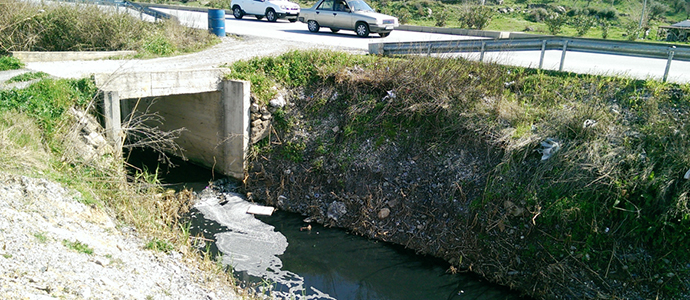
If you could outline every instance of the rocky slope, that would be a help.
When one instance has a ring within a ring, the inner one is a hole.
[[[172,251],[168,254],[144,249],[145,243],[132,228],[119,226],[101,209],[78,202],[81,195],[47,180],[0,173],[0,298],[5,299],[225,299],[238,299],[231,286],[220,282],[215,278],[210,278],[194,266],[180,252]]]

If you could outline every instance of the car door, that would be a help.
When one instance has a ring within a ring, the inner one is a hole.
[[[334,26],[338,28],[346,29],[351,30],[354,28],[354,15],[351,11],[350,7],[345,0],[334,0]]]
[[[319,24],[320,26],[325,27],[330,27],[334,26],[334,13],[333,9],[335,0],[325,0],[316,8],[315,15],[315,19]]]
[[[263,15],[265,10],[261,9],[264,7],[264,3],[262,3],[266,0],[249,0],[251,1],[247,1],[249,7],[245,8],[245,12],[248,14],[257,15]]]

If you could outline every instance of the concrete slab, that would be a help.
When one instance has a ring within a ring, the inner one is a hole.
[[[33,62],[67,61],[80,60],[94,60],[110,58],[119,58],[134,55],[138,52],[134,51],[60,51],[50,52],[34,51],[12,51],[11,55],[24,63]]]

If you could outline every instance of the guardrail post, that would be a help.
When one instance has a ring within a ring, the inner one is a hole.
[[[542,43],[540,59],[539,65],[539,69],[542,69],[545,53],[546,45],[547,40],[543,40]]]
[[[671,62],[672,62],[675,51],[676,46],[671,46],[668,53],[668,60],[666,65],[665,72],[663,76],[663,82],[666,82],[668,77],[668,74],[670,70]]]
[[[567,50],[568,40],[565,40],[563,46],[562,55],[559,68],[559,71],[562,71],[563,69],[565,58],[566,52]]]
[[[479,61],[482,62],[483,62],[484,57],[485,49],[486,42],[482,41],[481,46],[480,58]]]
[[[427,56],[430,56],[431,52],[432,45],[430,44],[428,44],[427,49]]]

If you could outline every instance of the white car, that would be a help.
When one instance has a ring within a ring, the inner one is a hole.
[[[387,37],[393,30],[400,25],[396,17],[378,13],[362,0],[320,0],[311,8],[303,9],[300,14],[299,20],[307,24],[309,31],[314,32],[318,32],[321,27],[327,27],[334,33],[340,30],[353,30],[359,37],[368,37],[371,32],[377,33],[382,37]]]
[[[292,22],[296,22],[300,12],[300,6],[296,3],[285,0],[232,0],[231,5],[233,12],[233,16],[237,19],[242,19],[243,16],[248,15],[253,15],[259,20],[264,17],[271,22],[275,22],[280,18],[285,18]]]

